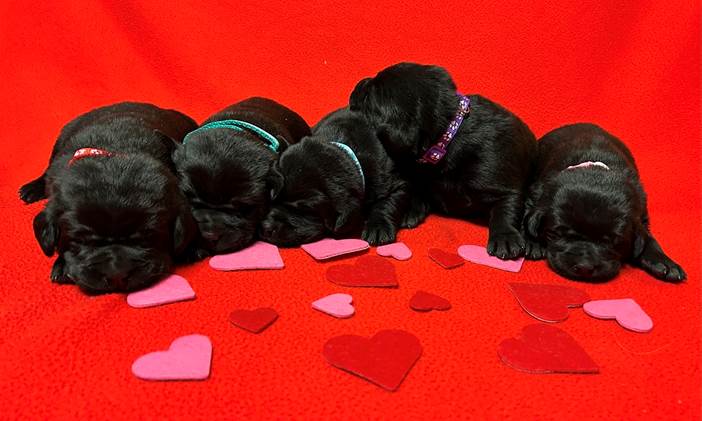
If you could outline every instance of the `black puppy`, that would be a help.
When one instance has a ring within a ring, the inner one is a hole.
[[[402,63],[390,67],[358,83],[350,97],[350,109],[362,111],[371,121],[381,142],[402,169],[402,174],[410,180],[413,189],[411,206],[402,226],[411,227],[418,225],[431,209],[456,217],[488,217],[489,233],[487,252],[504,259],[512,259],[524,254],[525,244],[521,231],[523,212],[524,192],[536,150],[535,137],[526,125],[516,116],[499,105],[479,95],[464,96],[456,94],[456,87],[450,75],[442,67]]]
[[[318,240],[327,235],[338,237],[359,235],[372,244],[383,244],[395,241],[398,228],[409,201],[408,184],[400,178],[391,160],[362,115],[342,108],[330,114],[314,127],[312,135],[293,145],[282,154],[272,173],[273,196],[275,200],[270,212],[261,225],[261,236],[264,240],[283,246],[293,246]]]
[[[621,141],[599,127],[591,124],[572,124],[549,132],[539,141],[539,155],[536,168],[535,180],[531,186],[527,204],[525,223],[529,238],[527,257],[533,259],[547,258],[550,265],[556,272],[568,278],[594,282],[608,280],[618,275],[622,262],[627,261],[639,266],[657,278],[671,282],[681,282],[686,276],[682,268],[667,256],[650,232],[646,199],[632,154]]]
[[[202,126],[187,136],[174,155],[174,159],[181,181],[181,187],[193,206],[193,214],[199,226],[200,235],[189,252],[191,259],[199,259],[214,254],[234,251],[245,247],[253,241],[258,226],[268,211],[271,187],[267,182],[272,164],[278,159],[278,154],[311,132],[306,122],[295,112],[269,99],[254,97],[232,105],[208,118]]]
[[[20,188],[20,198],[28,203],[49,197],[46,207],[34,218],[34,233],[43,251],[48,256],[58,253],[50,277],[55,282],[76,284],[88,293],[134,290],[148,285],[168,272],[175,256],[179,255],[196,233],[196,225],[187,201],[179,189],[171,158],[175,145],[184,135],[197,127],[193,120],[179,112],[141,103],[121,103],[96,109],[74,119],[63,128],[54,146],[48,167],[43,175]]]

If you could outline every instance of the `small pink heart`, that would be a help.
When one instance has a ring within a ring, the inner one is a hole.
[[[149,288],[128,294],[127,299],[128,305],[135,308],[143,308],[172,303],[181,301],[194,299],[196,295],[186,279],[178,275],[173,274]]]
[[[377,247],[376,251],[378,255],[386,257],[392,257],[398,260],[402,260],[402,261],[410,259],[412,256],[412,252],[405,243],[401,242],[397,242],[395,243],[389,244]]]
[[[312,243],[302,245],[301,248],[317,260],[323,260],[342,255],[356,252],[368,249],[369,245],[366,241],[358,239],[345,239],[339,240],[328,238]]]
[[[338,318],[349,318],[355,313],[355,309],[351,304],[353,300],[352,295],[341,293],[336,293],[320,298],[312,303],[312,307],[317,310]]]
[[[624,298],[626,299],[596,300],[587,302],[583,306],[585,313],[593,317],[601,319],[615,319],[624,328],[637,332],[643,333],[651,331],[653,327],[652,320],[639,305],[637,302],[630,298]]]
[[[132,372],[136,377],[146,380],[203,380],[209,377],[211,364],[212,346],[210,339],[206,336],[198,334],[180,337],[173,341],[167,351],[157,351],[140,356],[132,365]]]
[[[284,265],[277,246],[262,241],[258,241],[249,247],[245,249],[229,254],[213,256],[209,261],[210,267],[216,270],[225,271],[268,269],[282,269]]]
[[[473,263],[483,265],[510,272],[519,272],[522,266],[524,259],[523,257],[513,260],[502,260],[496,257],[489,255],[484,247],[475,245],[463,245],[458,248],[458,254],[464,259]]]

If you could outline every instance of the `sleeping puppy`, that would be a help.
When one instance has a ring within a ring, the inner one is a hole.
[[[616,277],[623,262],[628,261],[642,268],[658,279],[670,282],[681,282],[686,276],[682,268],[668,257],[650,232],[646,199],[632,154],[621,141],[597,126],[590,124],[572,124],[549,132],[540,140],[535,179],[530,189],[525,220],[529,241],[527,257],[533,259],[547,258],[550,265],[556,272],[568,278],[593,282],[603,281]]]
[[[489,234],[487,252],[503,259],[513,259],[525,253],[525,241],[521,233],[521,225],[523,214],[523,195],[536,147],[535,138],[527,126],[516,116],[499,105],[479,95],[464,96],[456,94],[456,86],[447,71],[441,67],[402,63],[390,67],[358,83],[350,97],[350,107],[363,113],[371,122],[379,138],[392,158],[401,166],[403,176],[412,184],[412,203],[402,226],[411,227],[418,225],[431,209],[451,216],[469,218],[488,218]]]
[[[141,103],[121,103],[93,110],[74,119],[63,128],[54,146],[47,170],[37,179],[23,186],[20,191],[21,199],[29,203],[48,197],[47,205],[34,219],[34,232],[43,252],[48,256],[58,254],[51,273],[51,280],[58,283],[74,283],[88,293],[102,293],[116,291],[130,291],[147,286],[169,272],[174,258],[180,254],[196,233],[196,225],[187,201],[179,189],[171,158],[175,145],[184,135],[197,127],[193,120],[179,112]]]
[[[230,106],[212,116],[199,128],[187,136],[173,156],[181,182],[181,188],[189,199],[201,234],[187,254],[193,261],[210,255],[230,252],[246,247],[253,241],[258,226],[268,211],[271,186],[267,184],[272,164],[278,159],[278,154],[311,132],[307,123],[295,112],[269,99],[254,97]]]
[[[401,219],[408,206],[409,199],[408,184],[400,178],[391,160],[363,117],[345,108],[333,112],[316,125],[311,136],[292,146],[282,154],[271,175],[272,194],[274,202],[268,215],[261,225],[261,237],[266,241],[283,246],[294,246],[315,241],[327,236],[340,237],[360,235],[371,244],[394,243]]]

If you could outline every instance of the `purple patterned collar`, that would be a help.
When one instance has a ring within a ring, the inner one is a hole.
[[[447,152],[446,149],[452,141],[460,127],[464,119],[470,112],[470,98],[462,94],[458,94],[459,100],[459,108],[454,118],[450,123],[447,129],[437,143],[430,147],[418,161],[420,163],[436,164],[440,162]]]

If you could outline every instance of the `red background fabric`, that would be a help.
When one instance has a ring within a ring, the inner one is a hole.
[[[0,166],[2,280],[0,284],[0,408],[8,418],[381,418],[532,418],[687,419],[700,417],[700,6],[696,1],[544,1],[394,2],[359,0],[352,2],[232,2],[228,5],[188,1],[58,1],[2,2],[0,32],[2,143]],[[662,283],[636,269],[626,268],[616,280],[603,285],[572,284],[549,271],[544,262],[527,263],[518,275],[469,264],[453,271],[443,270],[427,258],[427,248],[486,242],[487,229],[467,222],[434,217],[417,229],[399,234],[415,253],[411,261],[396,263],[401,288],[396,290],[340,288],[323,279],[327,264],[316,263],[300,249],[284,250],[285,270],[218,274],[202,263],[176,270],[189,279],[198,296],[195,301],[148,309],[129,309],[122,294],[88,298],[73,287],[52,285],[48,278],[51,265],[32,238],[31,221],[43,204],[22,205],[17,196],[18,186],[42,173],[60,127],[78,114],[101,105],[124,100],[146,101],[186,112],[199,121],[228,104],[253,95],[272,97],[300,112],[310,123],[345,103],[356,81],[400,60],[434,63],[447,67],[463,92],[484,94],[520,115],[539,136],[563,123],[595,121],[628,143],[637,159],[648,194],[653,231],[668,252],[686,268],[690,280],[680,286]],[[580,285],[594,298],[634,297],[652,317],[656,326],[650,334],[629,333],[612,322],[593,320],[578,309],[560,326],[576,338],[602,368],[598,375],[529,375],[504,366],[496,355],[497,344],[534,320],[521,310],[505,284],[514,281]],[[345,333],[369,336],[385,328],[402,328],[417,335],[425,352],[397,392],[391,393],[328,365],[320,353],[326,339]],[[131,362],[141,354],[167,347],[174,338],[191,333],[207,334],[215,345],[211,377],[205,382],[144,382],[130,374]],[[231,326],[226,318],[232,309],[276,307],[281,318],[258,337]],[[331,292],[351,292],[358,312],[349,320],[335,320],[309,308],[312,301]],[[408,309],[409,298],[418,288],[442,295],[454,303],[451,311],[420,314]]]

